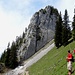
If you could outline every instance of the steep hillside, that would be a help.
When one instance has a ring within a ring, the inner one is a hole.
[[[25,72],[27,72],[26,69],[28,67],[35,63],[45,55],[51,50],[54,46],[53,40],[48,43],[41,49],[31,57],[27,60],[22,63],[22,65],[20,65],[14,69],[13,69],[9,71],[4,74],[5,73],[1,73],[1,75],[8,75],[6,74],[11,75],[20,75],[18,74],[24,75]]]
[[[65,59],[67,55],[67,51],[70,49],[72,53],[73,51],[73,50],[75,47],[75,41],[73,42],[69,44],[65,47],[62,46],[62,47],[58,49],[57,50],[55,46],[47,55],[46,55],[40,60],[36,63],[27,69],[29,71],[29,75],[67,75],[67,71],[68,73],[66,65],[67,64],[66,59]],[[75,61],[73,64],[73,72],[75,68]],[[72,75],[75,75],[75,73],[74,71]],[[74,56],[75,58],[75,55]]]

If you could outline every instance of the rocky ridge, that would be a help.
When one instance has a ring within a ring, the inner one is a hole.
[[[22,45],[18,48],[17,53],[18,60],[19,62],[28,58],[31,56],[41,48],[54,38],[55,30],[56,22],[58,18],[58,16],[59,14],[57,9],[51,6],[46,6],[45,8],[40,10],[33,15],[30,21],[30,23],[28,27],[29,28],[25,30],[25,34]]]

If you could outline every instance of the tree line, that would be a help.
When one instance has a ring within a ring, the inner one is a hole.
[[[12,68],[12,69],[16,68],[19,64],[17,57],[17,52],[22,43],[25,42],[24,36],[25,38],[25,32],[23,32],[22,36],[17,37],[19,36],[16,37],[16,41],[13,41],[10,47],[10,43],[9,41],[6,51],[5,49],[1,56],[0,61],[2,63],[4,63],[7,68]],[[26,30],[27,30],[27,29],[26,28]]]
[[[63,45],[64,46],[65,46],[70,42],[68,41],[75,40],[75,13],[74,15],[72,25],[70,27],[69,15],[68,17],[68,12],[69,11],[65,10],[65,14],[64,15],[62,20],[62,18],[61,11],[58,17],[58,20],[56,21],[55,34],[54,40],[55,42],[55,46],[58,48]]]
[[[19,36],[16,37],[16,41],[13,41],[11,45],[11,47],[9,42],[6,50],[5,49],[1,56],[0,61],[0,62],[4,63],[7,68],[12,68],[13,69],[17,67],[17,66],[21,64],[22,61],[19,62],[17,57],[17,53],[19,49],[23,43],[26,43],[26,41],[25,37],[27,33],[27,29],[26,27],[25,32],[23,32],[22,36],[17,37]],[[41,32],[40,27],[37,25],[35,25],[34,29],[35,27],[35,34],[32,35],[36,38],[35,44],[36,44],[35,46],[37,47],[37,42],[37,41],[41,39],[41,34],[40,36]],[[37,52],[37,48],[35,50],[35,52]]]

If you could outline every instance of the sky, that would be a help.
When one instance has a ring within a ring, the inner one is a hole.
[[[44,8],[49,5],[55,7],[53,8],[57,8],[59,12],[61,11],[63,17],[65,9],[67,9],[69,17],[69,18],[72,22],[73,18],[75,5],[74,2],[75,4],[75,0],[0,0],[0,54],[2,54],[2,52],[6,49],[9,42],[12,43],[12,40],[13,42],[16,38],[16,36],[20,36],[22,34],[26,27],[28,27],[28,26],[30,22],[30,20],[34,14],[34,13],[38,11],[42,8]]]

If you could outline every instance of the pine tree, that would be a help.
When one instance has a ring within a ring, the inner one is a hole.
[[[15,42],[13,42],[11,47],[10,60],[10,66],[9,67],[14,69],[14,68],[18,66],[17,55],[17,51],[16,53],[17,48],[15,44]]]
[[[6,52],[5,49],[1,56],[0,61],[3,63],[5,63],[6,57]]]
[[[61,11],[58,19],[56,22],[55,33],[55,45],[58,49],[62,44],[62,22]]]
[[[9,47],[10,43],[8,43],[7,52],[6,51],[6,55],[5,59],[6,57],[5,62],[5,64],[8,68],[10,64],[9,65],[10,57],[9,59],[10,55],[10,51],[11,51]]]
[[[72,29],[73,40],[75,40],[75,15],[74,15],[72,24],[73,30]]]
[[[69,17],[66,9],[65,11],[63,23],[62,36],[62,42],[64,46],[67,45],[68,41],[71,37],[71,30],[69,24]]]

